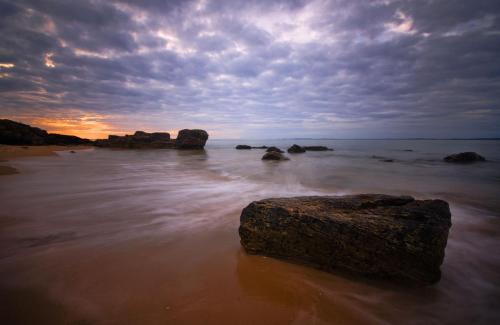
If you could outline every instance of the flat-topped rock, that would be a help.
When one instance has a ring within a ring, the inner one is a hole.
[[[96,140],[95,145],[99,147],[117,148],[130,149],[139,149],[162,148],[173,148],[175,145],[174,141],[170,139],[170,134],[165,132],[159,132],[149,133],[142,131],[137,131],[132,135],[119,136],[115,135],[109,135],[108,139],[102,140]]]
[[[340,270],[373,277],[398,279],[420,284],[432,284],[440,279],[440,266],[443,261],[451,220],[451,216],[448,204],[440,200],[417,200],[408,196],[392,196],[377,194],[363,194],[350,196],[274,198],[253,202],[242,211],[239,232],[242,245],[248,253],[280,258],[308,265],[328,271]]]
[[[235,149],[240,150],[248,150],[252,149],[252,147],[248,145],[237,145],[235,148]]]
[[[464,163],[481,162],[487,160],[482,156],[480,155],[475,152],[461,152],[463,153],[453,154],[448,156],[444,158],[444,161],[449,162],[460,163]]]

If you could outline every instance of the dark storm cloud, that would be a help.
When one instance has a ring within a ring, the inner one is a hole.
[[[256,136],[267,137],[308,136],[359,137],[414,136],[499,136],[500,110],[500,3],[496,1],[343,1],[196,1],[124,0],[106,1],[22,0],[0,2],[0,116],[36,116],[70,109],[85,113],[112,116],[138,121],[147,128],[166,129],[197,126],[220,131],[219,136]]]

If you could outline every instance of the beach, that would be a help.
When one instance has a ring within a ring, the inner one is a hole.
[[[497,199],[500,188],[500,141],[376,140],[276,140],[246,141],[210,140],[204,150],[117,150],[89,148],[71,153],[75,148],[1,148],[2,152],[16,152],[17,158],[5,153],[0,158],[9,161],[0,163],[16,169],[19,173],[0,177],[0,303],[6,324],[26,323],[49,324],[258,324],[263,323],[282,324],[497,323],[500,315],[494,304],[500,299],[500,259],[495,252],[500,243],[500,205]],[[452,223],[440,282],[432,286],[418,287],[399,285],[342,274],[329,273],[271,258],[247,255],[240,245],[238,233],[240,211],[251,202],[265,198],[313,195],[340,195],[358,193],[376,193],[410,195],[420,199],[439,198],[449,202],[452,213]],[[255,145],[275,145],[284,149],[294,143],[301,145],[326,145],[336,151],[287,154],[289,161],[262,162],[263,149],[239,151],[233,148],[240,143]],[[455,166],[441,161],[447,153],[475,150],[487,157],[488,162]],[[23,156],[24,150],[32,151],[34,157]]]

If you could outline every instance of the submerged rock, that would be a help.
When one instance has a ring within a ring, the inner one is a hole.
[[[252,147],[248,145],[237,145],[235,148],[235,149],[240,150],[248,150],[252,149]]]
[[[296,144],[295,144],[293,145],[289,148],[288,149],[287,151],[290,153],[303,153],[307,151],[302,147]]]
[[[205,130],[195,129],[184,129],[179,132],[175,144],[177,149],[203,149],[208,139],[208,134]]]
[[[254,146],[250,148],[254,149],[266,149],[269,147],[265,146]]]
[[[304,146],[303,148],[307,151],[332,151],[334,150],[325,146]]]
[[[274,152],[283,153],[284,151],[276,147],[272,146],[268,148],[267,148],[266,152]]]
[[[271,152],[267,152],[263,155],[262,160],[278,160],[276,161],[283,160],[288,160],[290,159],[281,154],[283,153],[272,151]]]
[[[340,270],[375,277],[399,279],[421,284],[432,284],[440,279],[440,266],[443,262],[449,229],[451,225],[451,216],[448,204],[440,200],[417,200],[408,196],[392,196],[377,194],[332,197],[318,197],[275,198],[252,202],[241,212],[239,232],[242,245],[248,253],[276,257],[309,265],[328,271]]]
[[[482,156],[478,154],[475,152],[461,152],[463,153],[453,154],[448,156],[444,158],[444,161],[448,162],[463,163],[468,163],[480,161],[485,161],[486,159]]]

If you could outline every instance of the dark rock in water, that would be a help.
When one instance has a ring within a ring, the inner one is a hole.
[[[461,152],[463,153],[453,154],[448,156],[444,158],[444,161],[448,162],[463,163],[468,163],[481,161],[485,161],[486,159],[482,156],[474,152]]]
[[[254,149],[266,149],[269,147],[265,146],[254,146],[250,148]]]
[[[325,146],[304,146],[303,148],[307,151],[332,151],[334,150]]]
[[[92,144],[92,140],[84,139],[75,136],[56,134],[49,134],[47,131],[21,123],[5,119],[1,119],[0,122],[0,143],[12,145],[75,145]]]
[[[448,204],[440,200],[417,200],[408,196],[392,196],[377,194],[364,194],[351,196],[275,198],[252,202],[241,212],[239,232],[242,245],[248,253],[281,258],[308,265],[328,271],[341,270],[372,277],[397,279],[420,284],[432,284],[440,279],[440,266],[443,262],[449,229],[451,225],[451,216]]]
[[[409,152],[413,152],[415,150],[409,149],[405,149],[401,151]]]
[[[394,162],[394,159],[383,159],[380,161],[385,162]]]
[[[268,148],[267,148],[266,152],[275,152],[282,153],[285,152],[280,149],[276,147],[272,146]]]
[[[302,147],[296,144],[295,144],[293,145],[289,148],[288,149],[287,151],[290,153],[303,153],[307,151]]]
[[[165,132],[161,132],[149,133],[142,131],[137,131],[132,135],[119,136],[115,135],[109,135],[107,140],[96,140],[95,145],[99,147],[118,148],[136,149],[167,148],[172,148],[176,145],[170,138],[170,134]]]
[[[178,149],[203,149],[205,145],[208,138],[208,134],[205,130],[194,129],[190,130],[188,129],[184,129],[179,131],[177,139],[175,144]]]
[[[262,160],[278,160],[276,161],[284,160],[288,160],[290,159],[281,154],[283,153],[272,151],[271,152],[267,152],[263,155]]]
[[[235,148],[235,149],[240,150],[248,150],[252,149],[252,147],[248,145],[237,145]]]
[[[76,152],[72,150],[71,149],[70,153],[75,154]]]

